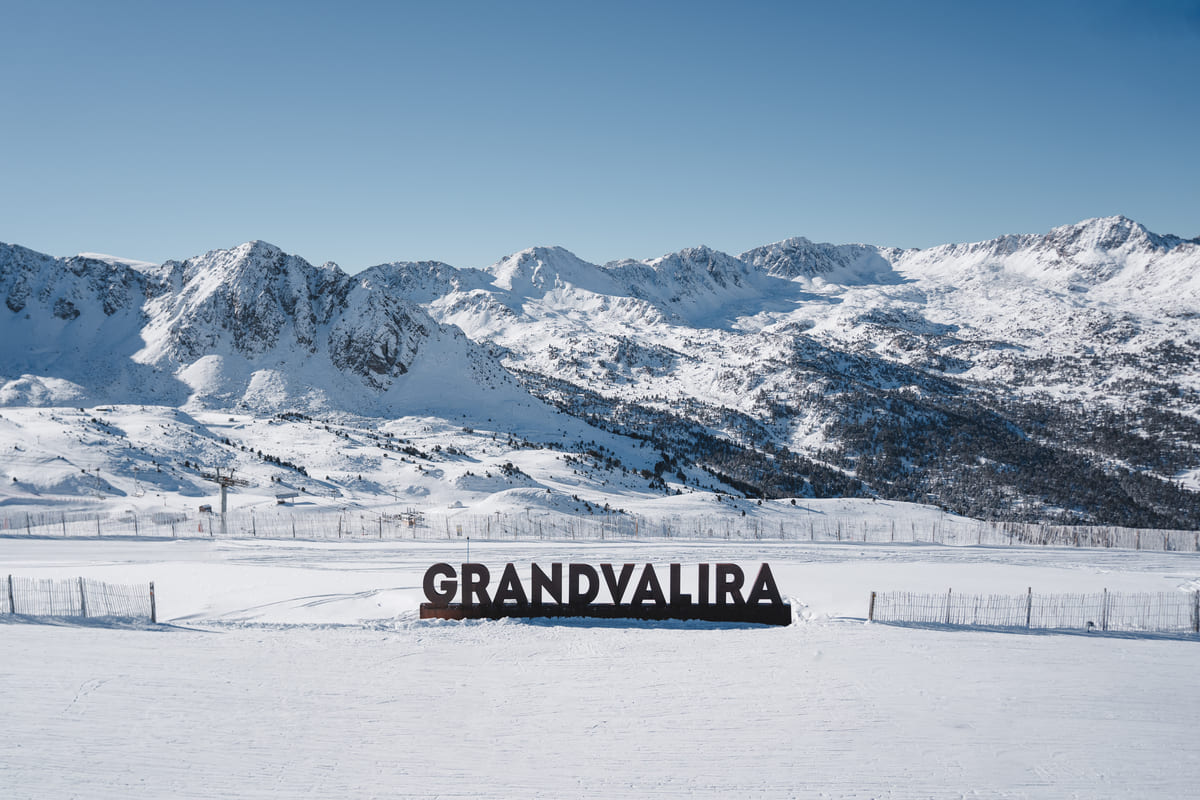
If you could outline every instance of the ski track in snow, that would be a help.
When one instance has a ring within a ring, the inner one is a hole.
[[[427,543],[151,542],[0,539],[0,572],[42,577],[84,574],[109,580],[156,580],[162,617],[173,624],[150,630],[0,622],[0,684],[6,733],[0,740],[0,783],[7,798],[418,797],[575,797],[1104,798],[1191,796],[1200,774],[1200,759],[1191,746],[1200,704],[1194,676],[1199,642],[1192,639],[955,631],[862,624],[869,590],[961,591],[1165,591],[1196,586],[1200,560],[1196,554],[973,547],[677,542],[644,544],[513,542],[473,543],[471,559],[485,563],[768,561],[802,621],[785,628],[688,623],[549,622],[425,622],[415,619],[423,570],[434,561],[462,561],[462,547]]]

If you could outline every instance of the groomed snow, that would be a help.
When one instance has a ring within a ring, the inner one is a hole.
[[[684,623],[423,622],[416,618],[422,573],[432,562],[464,560],[463,544],[216,541],[61,540],[0,537],[0,572],[38,577],[82,575],[116,581],[156,582],[161,628],[0,622],[5,735],[0,738],[0,784],[10,798],[83,797],[830,797],[903,798],[998,797],[1177,798],[1195,795],[1200,766],[1193,744],[1200,703],[1194,680],[1199,641],[1192,637],[1031,634],[893,627],[863,622],[871,589],[970,592],[1174,591],[1200,588],[1198,554],[1011,548],[678,541],[650,543],[471,542],[471,560],[491,564],[566,561],[771,563],[780,588],[796,609],[797,623],[785,628]]]

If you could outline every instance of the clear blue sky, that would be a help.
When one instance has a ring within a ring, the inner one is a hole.
[[[217,2],[0,0],[0,239],[57,255],[96,251],[159,262],[262,238],[316,263],[334,259],[350,273],[384,261],[438,259],[460,266],[482,266],[530,245],[562,245],[589,261],[652,257],[698,243],[734,253],[796,234],[823,241],[922,246],[1047,229],[1084,218],[1123,213],[1162,233],[1200,236],[1200,3],[1192,2],[639,2]]]

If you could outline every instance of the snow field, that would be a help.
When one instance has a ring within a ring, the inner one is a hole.
[[[637,797],[659,796],[786,797],[1183,797],[1195,781],[1197,764],[1187,751],[1198,703],[1187,696],[1194,660],[1179,655],[1194,643],[949,633],[829,623],[766,631],[693,625],[655,628],[498,623],[425,625],[403,622],[394,628],[257,628],[153,632],[14,626],[5,632],[12,661],[42,664],[7,676],[5,684],[21,701],[9,707],[2,762],[11,797]]]
[[[6,734],[0,738],[0,781],[7,797],[874,797],[1184,797],[1200,778],[1200,760],[1191,748],[1200,701],[1194,678],[1198,642],[1184,637],[1100,637],[901,628],[862,622],[870,589],[1005,591],[1172,590],[1200,584],[1200,562],[1194,554],[965,547],[678,542],[645,544],[472,542],[471,560],[491,565],[566,562],[769,562],[799,621],[786,628],[688,623],[419,622],[420,580],[428,564],[463,561],[465,548],[456,544],[53,540],[0,538],[0,572],[38,577],[80,575],[115,581],[156,581],[161,617],[173,623],[153,630],[0,623],[0,679]]]

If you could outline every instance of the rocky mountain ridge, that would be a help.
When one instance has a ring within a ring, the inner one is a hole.
[[[698,246],[654,259],[592,265],[557,247],[529,248],[484,269],[460,269],[437,262],[384,264],[350,276],[331,263],[318,267],[260,241],[149,269],[102,258],[55,259],[17,246],[0,245],[0,336],[0,404],[34,406],[132,402],[261,413],[346,413],[383,419],[421,413],[495,418],[543,437],[559,436],[564,417],[654,446],[665,464],[703,469],[750,497],[857,495],[924,501],[980,516],[1188,526],[1200,520],[1200,241],[1159,235],[1122,216],[982,242],[912,250],[789,239],[734,256]],[[655,469],[650,484],[670,492],[671,482]]]

